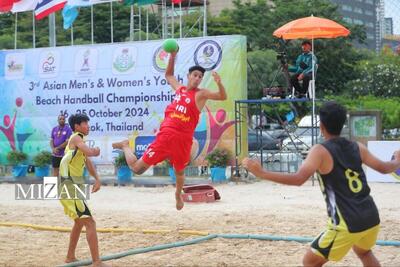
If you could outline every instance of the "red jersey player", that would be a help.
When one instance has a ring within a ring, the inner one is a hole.
[[[129,146],[128,140],[112,144],[113,148],[123,150],[128,164],[135,174],[142,174],[151,166],[168,159],[172,165],[174,169],[176,177],[176,192],[175,194],[177,210],[183,209],[184,204],[181,195],[182,188],[184,183],[184,170],[190,159],[190,155],[194,131],[198,122],[200,113],[205,105],[207,100],[227,100],[226,92],[219,75],[215,72],[211,73],[218,87],[218,92],[212,92],[206,89],[199,89],[198,87],[202,81],[205,70],[202,66],[193,66],[189,69],[187,86],[180,84],[174,76],[174,65],[177,52],[173,52],[170,56],[165,75],[168,82],[176,94],[172,103],[168,105],[165,111],[165,116],[155,140],[147,149],[142,158],[138,159],[133,153]]]

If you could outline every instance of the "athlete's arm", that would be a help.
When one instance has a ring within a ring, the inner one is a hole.
[[[100,150],[98,147],[92,148],[88,147],[83,141],[83,139],[78,135],[76,135],[71,139],[70,144],[78,148],[87,156],[97,156],[100,154]]]
[[[306,158],[304,162],[296,173],[285,173],[271,172],[264,169],[263,168],[258,160],[252,160],[247,158],[243,160],[243,166],[247,169],[257,177],[263,179],[268,180],[279,183],[289,185],[295,185],[300,186],[312,176],[320,167],[322,163],[323,153],[321,145],[317,145],[312,147]]]
[[[177,52],[171,52],[170,55],[166,71],[165,75],[166,79],[173,89],[173,90],[177,90],[178,88],[182,86],[175,77],[174,74],[174,70],[175,60]]]
[[[221,80],[220,76],[216,72],[212,72],[213,77],[218,87],[218,92],[212,92],[206,89],[202,90],[202,95],[203,93],[204,98],[212,100],[226,100],[227,98],[227,96],[225,88],[222,83]]]
[[[386,161],[386,162],[379,159],[370,153],[365,145],[358,143],[358,144],[360,151],[361,158],[363,163],[375,170],[381,173],[387,174],[395,171],[400,168],[400,150],[395,151],[394,155],[394,159],[390,161]]]
[[[97,172],[95,167],[93,163],[90,159],[91,158],[86,158],[86,167],[88,170],[91,176],[95,178],[95,183],[92,188],[92,193],[96,192],[100,189],[101,185],[100,179]]]

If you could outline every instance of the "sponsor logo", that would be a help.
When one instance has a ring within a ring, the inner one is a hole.
[[[60,57],[59,52],[55,51],[45,51],[40,54],[39,68],[39,76],[43,78],[56,77],[58,74],[59,69],[60,65]]]
[[[5,58],[5,79],[9,80],[18,79],[22,79],[24,76],[25,58],[25,54],[21,53],[10,53],[12,54],[7,54]]]
[[[215,41],[211,40],[207,40],[199,44],[194,53],[194,61],[196,65],[200,65],[208,71],[213,70],[218,68],[222,58],[222,49],[220,45]]]
[[[137,49],[134,47],[122,47],[115,50],[113,60],[113,64],[112,69],[114,74],[132,74],[134,70],[134,67],[136,63],[137,53]]]
[[[155,140],[155,136],[137,136],[135,139],[135,153],[137,157],[139,157],[143,156],[143,155],[151,143]]]
[[[163,46],[161,46],[157,48],[153,54],[153,66],[156,71],[161,72],[165,72],[168,63],[169,57],[170,54],[164,51],[162,47]]]
[[[89,48],[85,49],[82,49],[77,52],[75,59],[75,71],[76,75],[91,75],[95,73],[97,65],[98,55],[98,50],[93,48]]]

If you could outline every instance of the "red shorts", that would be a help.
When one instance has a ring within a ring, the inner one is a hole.
[[[160,131],[157,135],[155,140],[147,149],[142,157],[142,159],[146,164],[150,165],[154,165],[168,159],[176,171],[182,171],[189,164],[190,160],[190,156],[193,139],[193,137],[186,137],[179,133]]]

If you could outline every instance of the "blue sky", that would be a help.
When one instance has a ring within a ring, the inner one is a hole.
[[[400,34],[400,0],[385,0],[385,17],[389,17],[393,18],[394,35],[395,34]]]

